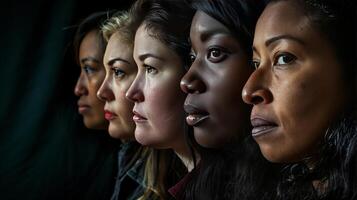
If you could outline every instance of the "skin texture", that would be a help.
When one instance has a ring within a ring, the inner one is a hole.
[[[241,98],[241,91],[246,81],[254,68],[248,64],[248,58],[238,41],[226,27],[218,21],[203,12],[197,11],[192,22],[190,33],[190,38],[192,46],[192,53],[191,57],[193,62],[190,68],[181,81],[181,87],[188,95],[185,102],[185,109],[189,114],[187,121],[190,125],[190,118],[203,113],[206,117],[198,123],[194,124],[194,135],[197,142],[202,146],[211,148],[219,147],[232,141],[233,138],[238,138],[244,134],[249,126],[249,106],[246,105]]]
[[[97,30],[93,30],[86,35],[83,39],[80,46],[79,53],[79,57],[81,72],[76,84],[74,92],[79,98],[78,103],[78,109],[79,113],[83,116],[83,120],[86,127],[92,129],[106,130],[108,126],[108,122],[104,119],[104,102],[97,98],[96,94],[100,86],[104,79],[105,75],[105,70],[103,64],[102,65],[103,53],[100,44],[99,38],[100,36]]]
[[[135,79],[127,93],[127,98],[135,102],[134,111],[134,120],[136,124],[135,135],[136,140],[143,145],[147,145],[157,148],[171,148],[177,151],[185,147],[184,132],[184,113],[183,106],[185,95],[180,89],[179,84],[184,73],[183,64],[179,56],[174,51],[170,49],[163,43],[150,35],[144,24],[138,28],[135,36],[134,57],[138,67],[138,73]]]
[[[106,117],[109,121],[109,128],[108,130],[111,137],[123,140],[130,140],[134,139],[135,124],[132,118],[133,117],[132,110],[134,104],[127,99],[126,100],[125,94],[128,89],[135,78],[137,72],[137,68],[132,55],[133,49],[132,44],[127,44],[121,37],[120,32],[115,32],[110,38],[108,42],[104,57],[104,62],[106,73],[104,81],[98,92],[98,97],[106,102],[104,108],[106,113]]]
[[[257,24],[253,46],[254,50],[253,60],[257,68],[250,77],[245,86],[242,94],[245,102],[254,105],[251,114],[251,121],[259,124],[263,120],[269,121],[268,125],[254,128],[252,132],[261,131],[253,135],[265,157],[269,160],[275,162],[292,162],[299,161],[307,157],[313,157],[314,152],[318,149],[320,142],[324,136],[329,124],[339,115],[346,100],[346,91],[341,72],[341,66],[338,62],[334,50],[330,44],[304,14],[300,7],[291,1],[282,1],[269,5],[262,14]]]

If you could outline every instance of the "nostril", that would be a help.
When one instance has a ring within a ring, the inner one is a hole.
[[[251,97],[251,98],[250,102],[254,105],[256,105],[261,103],[265,100],[260,96],[255,96]]]

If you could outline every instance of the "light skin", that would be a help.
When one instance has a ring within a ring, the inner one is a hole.
[[[135,103],[134,110],[134,120],[136,124],[135,135],[136,140],[143,145],[158,148],[170,148],[185,158],[188,153],[188,148],[186,145],[184,135],[184,116],[183,103],[186,95],[181,91],[179,86],[180,80],[184,74],[183,64],[180,57],[176,53],[163,43],[150,35],[150,34],[143,23],[138,29],[136,33],[135,40],[134,51],[133,55],[138,67],[138,73],[133,83],[127,92],[127,98],[131,100]]]
[[[314,157],[314,153],[317,151],[329,125],[341,112],[346,101],[346,92],[341,70],[342,66],[338,61],[334,49],[321,33],[304,14],[300,7],[292,1],[282,1],[269,5],[264,11],[257,24],[253,46],[254,52],[253,58],[256,68],[246,84],[242,93],[245,102],[252,105],[251,120],[253,127],[252,133],[264,155],[269,161],[283,163],[300,161],[308,157]]]
[[[137,71],[136,65],[132,55],[133,49],[133,45],[124,40],[120,34],[120,32],[115,32],[110,38],[108,42],[103,61],[105,66],[106,74],[104,81],[98,92],[98,97],[105,101],[105,116],[109,123],[109,128],[108,130],[111,137],[124,141],[133,140],[134,136],[135,124],[132,118],[133,116],[132,110],[134,104],[125,97],[126,92],[135,78]]]
[[[93,30],[88,33],[83,39],[80,45],[79,52],[79,60],[80,64],[81,72],[76,84],[74,92],[79,98],[78,103],[78,112],[83,116],[83,120],[86,127],[91,129],[106,130],[108,126],[108,122],[104,119],[104,102],[97,98],[96,94],[100,86],[104,79],[105,75],[105,70],[102,61],[103,57],[103,53],[101,49],[99,37],[100,37],[98,30]]]
[[[249,65],[248,61],[248,57],[239,42],[227,28],[221,23],[203,12],[197,11],[192,22],[190,33],[190,38],[192,46],[191,57],[193,62],[190,68],[181,81],[181,87],[188,95],[185,102],[185,109],[188,114],[187,123],[194,127],[194,135],[197,142],[204,147],[213,148],[218,148],[244,135],[249,126],[249,106],[245,104],[241,98],[241,91],[246,81],[254,68]]]

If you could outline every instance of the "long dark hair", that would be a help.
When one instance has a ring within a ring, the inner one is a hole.
[[[243,139],[240,137],[230,143],[219,149],[205,148],[199,145],[194,141],[193,136],[189,136],[190,142],[198,151],[201,157],[200,163],[199,163],[191,181],[187,184],[185,192],[185,199],[205,200],[214,199],[237,199],[241,200],[274,199],[276,186],[278,167],[266,161],[261,154],[258,146],[248,132],[243,131],[237,134],[244,135]],[[253,54],[251,48],[253,41],[253,35],[256,22],[264,7],[266,2],[259,0],[209,0],[205,1],[195,0],[190,3],[194,9],[205,13],[217,20],[227,27],[241,45],[248,58]],[[249,123],[246,128],[249,129]]]
[[[113,12],[114,11],[106,11],[108,12],[102,11],[104,12],[96,12],[91,14],[81,21],[81,23],[79,24],[74,36],[73,42],[74,56],[75,60],[79,66],[79,53],[80,45],[85,36],[91,31],[94,30],[98,30],[98,36],[100,43],[100,48],[103,55],[105,50],[106,44],[106,42],[100,32],[100,29],[103,22],[109,18]]]
[[[132,25],[135,30],[141,25],[144,25],[151,37],[152,37],[160,41],[177,54],[183,63],[183,69],[186,71],[189,64],[189,60],[190,46],[188,40],[190,25],[194,12],[186,3],[181,0],[138,0],[131,8],[129,12],[132,19]],[[143,195],[140,199],[146,199],[150,198],[167,199],[169,198],[168,189],[180,179],[187,171],[181,160],[172,149],[155,149],[151,148],[145,167],[145,183],[147,187]],[[185,132],[187,132],[191,129],[185,123],[181,125],[185,128]],[[191,148],[192,154],[193,156],[193,151]]]
[[[282,179],[278,188],[278,199],[284,200],[299,199],[313,200],[318,199],[322,199],[326,200],[335,199],[344,200],[357,199],[357,132],[356,109],[356,3],[352,0],[296,0],[292,2],[297,5],[309,19],[312,26],[321,33],[334,49],[343,72],[346,89],[349,99],[344,111],[336,120],[331,123],[326,133],[316,157],[319,158],[314,163],[313,169],[309,169],[304,162],[291,163],[285,167]],[[322,190],[320,191],[313,186],[313,181],[319,181],[322,185]],[[282,0],[273,0],[271,3],[277,2]]]

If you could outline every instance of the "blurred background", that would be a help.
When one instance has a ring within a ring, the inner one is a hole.
[[[20,1],[14,0],[0,5],[2,20],[0,35],[0,162],[0,199],[4,200],[31,199],[37,200],[48,199],[110,199],[114,184],[116,172],[116,153],[118,142],[110,139],[107,133],[103,132],[90,131],[84,128],[81,117],[77,112],[76,103],[77,99],[73,93],[76,80],[79,74],[79,67],[75,65],[72,53],[71,42],[77,24],[88,15],[93,12],[127,8],[134,0],[119,0],[113,1],[103,0],[96,3],[88,3],[94,1],[74,0],[54,0],[50,1],[40,0]]]

